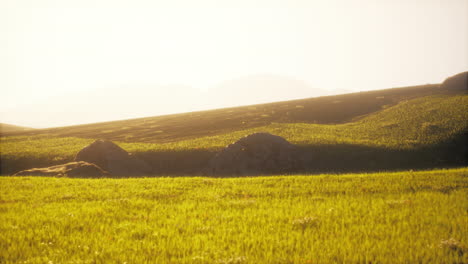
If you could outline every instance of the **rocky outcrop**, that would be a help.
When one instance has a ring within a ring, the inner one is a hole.
[[[82,161],[77,162],[72,162],[60,165],[43,168],[36,168],[20,171],[12,176],[39,176],[60,177],[83,178],[97,178],[110,175],[102,169],[94,164]]]
[[[150,166],[145,162],[135,157],[117,145],[110,141],[102,140],[97,140],[79,151],[75,157],[75,161],[84,161],[95,164],[107,171],[113,176],[140,176],[149,174],[152,171]]]
[[[463,91],[468,92],[468,70],[467,72],[463,72],[450,77],[445,80],[442,84],[442,88],[449,90],[459,90]]]
[[[300,166],[299,157],[297,148],[282,137],[265,133],[254,133],[243,138],[228,146],[214,157],[211,161],[207,173],[216,176],[232,176],[236,175],[245,176],[290,173],[296,171]]]

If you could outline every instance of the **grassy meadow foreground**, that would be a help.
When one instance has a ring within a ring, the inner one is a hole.
[[[0,263],[468,263],[468,168],[429,171],[364,174],[289,176],[217,179],[209,178],[71,179],[61,178],[8,177],[0,178]]]

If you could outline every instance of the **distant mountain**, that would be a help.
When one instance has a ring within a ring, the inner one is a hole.
[[[252,75],[236,79],[225,81],[211,88],[208,95],[208,96],[219,103],[219,107],[232,106],[232,102],[236,102],[236,105],[256,104],[289,100],[322,96],[329,93],[325,90],[314,88],[307,83],[303,81],[279,75],[265,74],[260,74],[258,75]]]
[[[0,134],[4,133],[5,132],[12,132],[21,131],[32,130],[33,128],[24,127],[20,126],[12,125],[10,124],[0,123]]]

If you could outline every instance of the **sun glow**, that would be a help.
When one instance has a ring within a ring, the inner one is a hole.
[[[90,1],[61,1],[5,0],[0,3],[0,87],[2,87],[1,122],[34,127],[49,127],[164,114],[211,108],[316,96],[325,94],[441,82],[445,77],[468,69],[468,13],[468,4],[465,0],[359,1],[187,1],[118,1],[112,0]],[[258,87],[250,80],[263,76],[266,87]]]

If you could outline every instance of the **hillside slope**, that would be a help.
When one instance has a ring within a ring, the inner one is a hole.
[[[0,123],[0,135],[2,135],[6,133],[13,132],[20,132],[29,130],[33,130],[33,128],[25,127],[14,125],[2,123]]]
[[[31,136],[44,135],[64,137],[99,138],[116,141],[133,142],[158,143],[173,142],[207,136],[211,136],[278,123],[340,124],[348,122],[411,99],[432,95],[452,93],[436,84],[364,92],[289,101],[265,104],[170,115],[118,121],[29,131],[6,133],[5,136]]]
[[[351,122],[338,124],[282,123],[274,123],[258,127],[235,130],[220,134],[164,143],[145,143],[116,141],[119,145],[150,163],[157,175],[199,174],[218,150],[242,137],[255,132],[267,132],[281,136],[300,147],[304,153],[304,161],[307,165],[301,173],[313,172],[368,171],[462,166],[466,166],[466,134],[468,130],[468,95],[440,94],[405,101]],[[2,137],[2,173],[12,173],[21,169],[59,164],[70,161],[79,150],[94,140],[92,139],[73,137],[60,137],[48,135]]]
[[[297,146],[301,152],[300,160],[304,167],[289,173],[335,172],[362,172],[390,170],[441,168],[447,167],[468,166],[468,71],[448,78],[444,83],[348,94],[215,110],[101,123],[28,131],[10,132],[1,137],[1,174],[8,174],[25,169],[55,165],[71,161],[79,150],[98,138],[112,140],[128,151],[148,162],[154,171],[150,175],[201,175],[214,155],[225,146],[249,134],[256,132],[267,132],[281,136]]]

